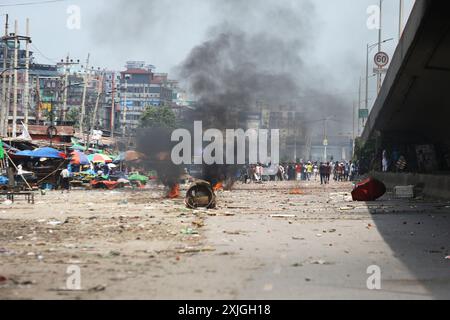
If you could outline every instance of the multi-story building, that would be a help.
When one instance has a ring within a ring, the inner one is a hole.
[[[41,79],[58,77],[58,71],[55,65],[50,65],[38,64],[34,62],[34,56],[32,51],[29,52],[29,71],[28,84],[29,88],[28,103],[28,120],[32,123],[39,119],[35,111],[40,92]],[[14,44],[11,40],[6,43],[0,42],[0,57],[1,81],[6,80],[6,96],[8,97],[6,105],[2,107],[8,110],[8,121],[12,126],[14,93],[13,80],[13,72]],[[24,121],[25,107],[24,91],[25,87],[25,81],[26,51],[19,47],[18,53],[17,88],[17,123]],[[5,61],[4,49],[8,47],[6,59]],[[4,62],[6,62],[6,68],[4,68]],[[1,84],[0,89],[2,89]]]
[[[143,62],[127,62],[126,70],[121,72],[120,95],[120,104],[121,114],[120,125],[125,127],[127,132],[132,133],[133,130],[138,127],[142,114],[148,106],[172,106],[173,100],[173,92],[170,86],[170,81],[167,74],[153,72],[154,66],[148,65]]]

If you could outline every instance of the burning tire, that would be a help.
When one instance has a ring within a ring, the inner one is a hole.
[[[200,180],[194,183],[189,189],[186,194],[185,203],[187,207],[192,209],[203,208],[212,209],[216,207],[216,196],[214,192],[210,183],[206,181]]]

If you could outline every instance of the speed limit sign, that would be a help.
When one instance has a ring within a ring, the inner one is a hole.
[[[376,65],[380,68],[382,68],[386,66],[389,62],[389,56],[387,53],[383,52],[379,52],[375,55],[374,60]]]

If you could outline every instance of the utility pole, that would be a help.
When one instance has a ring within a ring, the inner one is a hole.
[[[26,47],[25,68],[25,74],[24,91],[23,95],[24,113],[24,121],[25,125],[28,125],[29,117],[29,70],[30,62],[29,45],[31,41],[30,42],[29,31],[29,20],[27,17],[26,22]]]
[[[7,106],[8,105],[7,96],[8,98],[7,91],[7,77],[6,71],[8,67],[7,65],[8,51],[8,39],[7,41],[8,34],[8,30],[9,16],[10,15],[6,14],[5,27],[5,32],[4,36],[2,40],[4,44],[3,57],[3,72],[5,72],[2,78],[2,107],[0,113],[0,136],[7,136],[7,128],[8,122],[9,110]]]
[[[40,88],[40,79],[38,75],[36,78],[36,89],[35,87],[36,93],[35,101],[36,107],[36,123],[39,124],[41,117],[41,107]]]
[[[88,54],[86,62],[84,77],[84,82],[82,98],[80,116],[80,134],[83,135],[84,130],[84,118],[85,112],[86,96],[87,88],[89,80],[89,66],[90,54]]]
[[[358,103],[353,102],[353,127],[352,146],[352,157],[354,154],[355,149],[356,131],[356,127],[355,122],[356,118],[357,108],[357,106],[359,110],[360,104],[360,97]],[[361,87],[361,77],[360,79],[360,89]],[[359,128],[359,121],[357,121],[358,126]],[[358,116],[359,118],[359,113]]]
[[[7,98],[6,97],[7,102],[6,106],[7,114],[5,121],[6,121],[6,126],[5,128],[6,132],[5,136],[9,135],[8,134],[9,126],[9,113],[11,109],[11,91],[13,84],[13,77],[11,73],[8,79]],[[12,66],[14,62],[14,58],[12,55],[10,61],[10,66]]]
[[[13,138],[17,138],[17,124],[16,126],[17,118],[17,111],[18,89],[18,52],[19,48],[18,31],[18,22],[19,21],[15,20],[15,24],[14,31],[15,29],[14,44],[14,73],[13,94],[13,113],[12,134]]]
[[[94,112],[92,118],[92,123],[91,127],[93,131],[94,129],[96,124],[97,118],[98,108],[100,100],[103,90],[103,81],[104,77],[102,73],[99,77],[97,89],[97,97],[95,105]]]
[[[92,133],[95,128],[98,109],[99,104],[101,95],[103,90],[103,75],[102,73],[99,77],[98,81],[97,92],[97,97],[92,118],[92,120],[87,137],[86,146],[86,150],[90,149],[89,148],[90,142],[90,138]]]
[[[13,113],[12,134],[13,138],[17,138],[17,120],[18,88],[18,68],[19,70],[18,63],[19,45],[21,40],[28,41],[26,42],[31,42],[29,36],[20,36],[18,33],[18,22],[19,21],[15,20],[14,32],[14,36],[8,36],[3,38],[6,40],[14,40],[14,50],[13,63],[12,63],[14,70],[13,75],[14,73],[13,92]]]
[[[67,105],[68,94],[69,82],[69,74],[71,65],[75,65],[79,64],[79,60],[76,62],[69,58],[69,53],[66,57],[66,61],[63,60],[58,64],[64,67],[64,85],[63,100],[63,104],[61,112],[61,115],[62,121],[66,121]]]
[[[359,81],[359,96],[358,100],[357,109],[358,111],[356,116],[357,116],[356,122],[357,124],[357,130],[354,132],[358,131],[357,132],[358,137],[360,134],[359,117],[360,112],[361,108],[362,90],[362,79],[360,76]],[[354,122],[355,124],[355,119]],[[355,139],[355,134],[354,137]]]
[[[368,110],[369,108],[369,96],[368,98],[369,92],[369,56],[370,48],[369,44],[367,44],[366,63],[366,72],[365,91],[365,110]],[[364,131],[364,118],[362,118],[362,128]],[[358,127],[359,129],[359,124]]]

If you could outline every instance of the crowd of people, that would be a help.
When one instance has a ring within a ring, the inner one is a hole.
[[[314,162],[310,161],[306,162],[300,161],[297,163],[286,163],[278,165],[274,171],[273,166],[264,166],[260,164],[248,166],[243,169],[241,173],[241,179],[247,183],[254,182],[259,183],[266,179],[267,180],[290,181],[319,181],[323,184],[329,184],[331,176],[333,176],[333,180],[338,182],[347,181],[355,181],[359,174],[358,164],[352,161],[320,162]]]

